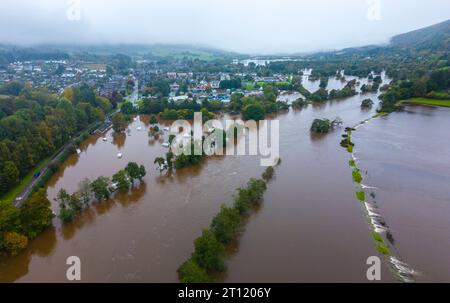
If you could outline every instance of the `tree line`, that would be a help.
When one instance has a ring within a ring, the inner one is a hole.
[[[252,209],[253,209],[262,203],[263,195],[267,188],[267,182],[273,178],[274,174],[274,167],[268,167],[262,176],[262,179],[251,179],[244,188],[238,189],[238,193],[234,200],[233,205],[229,207],[222,205],[220,211],[213,219],[209,229],[204,229],[201,236],[194,241],[195,248],[190,258],[179,267],[177,271],[181,282],[184,283],[206,283],[213,282],[212,274],[216,272],[221,272],[225,270],[225,247],[238,236],[239,231],[244,222],[243,218],[249,215]]]
[[[59,204],[60,210],[58,217],[64,222],[70,222],[85,209],[90,207],[90,205],[93,201],[100,202],[107,200],[116,192],[124,193],[128,192],[135,183],[136,179],[142,182],[146,174],[145,167],[134,162],[129,162],[126,167],[113,175],[112,178],[101,176],[93,181],[87,178],[81,181],[78,185],[78,189],[75,193],[70,194],[63,188],[59,191],[56,199]]]

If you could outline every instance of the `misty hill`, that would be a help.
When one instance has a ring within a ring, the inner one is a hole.
[[[352,47],[337,51],[323,52],[318,52],[309,56],[311,58],[333,58],[337,57],[342,59],[349,58],[374,57],[383,56],[395,56],[399,55],[416,56],[418,52],[423,52],[448,53],[450,49],[450,20],[421,29],[398,35],[391,38],[390,43],[383,45],[371,45],[359,47]]]
[[[450,20],[448,20],[437,24],[427,27],[396,36],[391,39],[391,46],[398,48],[414,48],[418,50],[429,49],[450,50]]]
[[[81,56],[86,59],[90,58],[94,60],[99,59],[99,57],[107,57],[120,54],[132,57],[138,57],[146,59],[168,59],[166,58],[178,59],[187,58],[208,61],[220,58],[239,58],[246,57],[240,54],[212,48],[188,45],[174,45],[156,44],[152,45],[136,44],[100,44],[98,45],[42,45],[30,47],[26,47],[7,45],[0,45],[0,65],[4,65],[16,61],[39,60],[56,60],[67,59],[71,57]]]

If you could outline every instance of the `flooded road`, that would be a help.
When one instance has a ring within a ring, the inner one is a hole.
[[[65,282],[66,260],[69,256],[79,256],[82,263],[82,282],[178,282],[176,270],[193,252],[193,242],[210,223],[222,203],[231,204],[236,188],[243,186],[251,177],[259,177],[263,171],[259,157],[233,156],[208,158],[202,165],[178,171],[168,176],[160,174],[153,162],[155,157],[164,155],[167,151],[161,144],[167,139],[168,133],[158,140],[150,141],[147,134],[148,122],[144,117],[130,125],[130,135],[115,135],[108,133],[106,143],[99,137],[92,137],[82,145],[82,154],[71,156],[49,182],[48,195],[52,201],[60,189],[64,188],[71,192],[76,191],[78,182],[87,177],[93,179],[101,175],[110,176],[132,161],[145,165],[147,172],[145,182],[126,195],[118,195],[111,201],[95,205],[72,223],[62,226],[55,219],[55,228],[47,231],[32,242],[27,250],[18,256],[0,261],[0,281],[37,282]],[[360,110],[361,100],[369,97],[378,102],[375,94],[367,94],[311,106],[299,111],[291,111],[276,117],[280,122],[280,148],[282,163],[276,170],[276,177],[269,185],[261,208],[252,215],[239,240],[239,245],[230,249],[226,275],[222,278],[227,282],[366,282],[367,257],[377,255],[364,211],[355,198],[351,172],[348,166],[348,153],[339,146],[343,128],[323,136],[311,135],[309,130],[313,119],[342,117],[345,126],[351,126],[372,116],[376,110]],[[394,281],[386,265],[382,274],[383,281]],[[124,154],[122,159],[116,159],[119,152]],[[403,250],[399,242],[400,253],[407,254]],[[52,206],[57,212],[57,202]]]

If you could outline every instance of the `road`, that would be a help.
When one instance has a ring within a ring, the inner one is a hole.
[[[14,205],[18,208],[20,208],[26,200],[27,200],[33,189],[39,182],[49,169],[50,163],[55,160],[59,158],[68,146],[73,143],[73,139],[71,141],[64,145],[56,155],[52,159],[47,162],[43,168],[42,168],[38,177],[34,177],[32,180],[13,201]],[[134,76],[135,85],[132,94],[127,98],[132,102],[135,107],[139,98],[139,85],[138,81]],[[103,132],[107,131],[111,126],[111,118],[112,114],[120,110],[118,110],[111,113],[106,117],[105,121],[94,133],[98,131]]]
[[[135,83],[132,94],[127,98],[133,103],[133,106],[136,106],[139,99],[139,85],[138,81],[136,77],[133,78],[133,79]]]

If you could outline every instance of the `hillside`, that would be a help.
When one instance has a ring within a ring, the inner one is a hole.
[[[419,50],[427,49],[444,50],[448,50],[450,47],[450,20],[449,20],[427,27],[406,33],[396,36],[391,39],[391,46],[397,48],[413,48]]]

